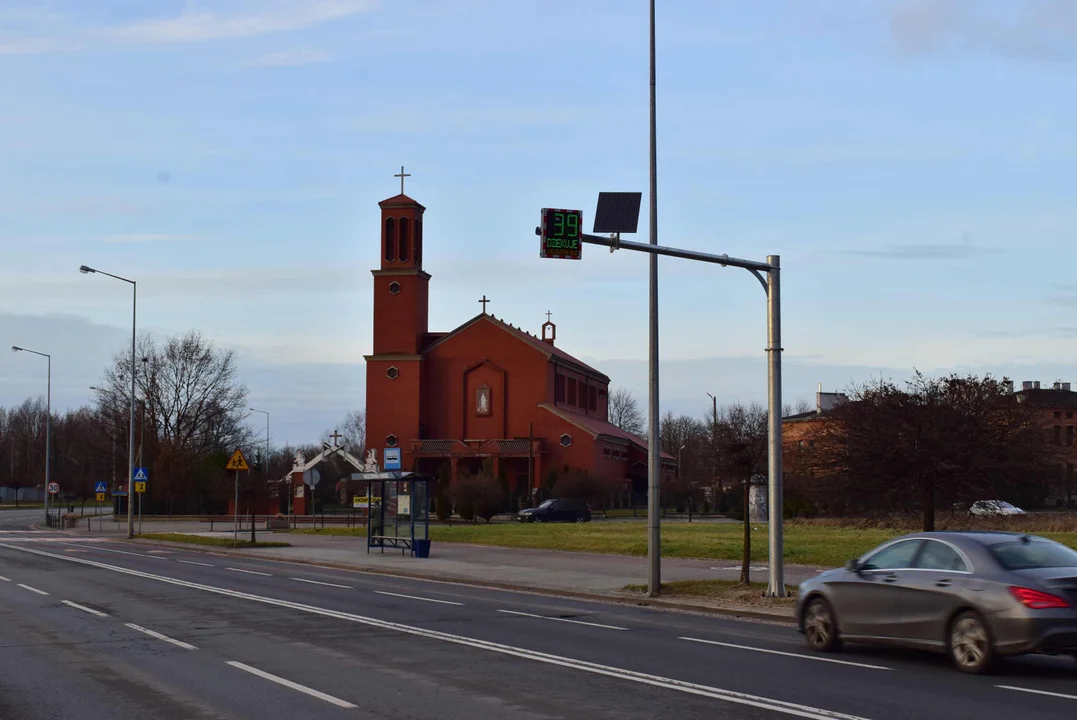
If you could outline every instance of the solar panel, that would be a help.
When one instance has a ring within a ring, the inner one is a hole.
[[[637,232],[642,192],[600,192],[595,217],[593,233],[633,233]]]

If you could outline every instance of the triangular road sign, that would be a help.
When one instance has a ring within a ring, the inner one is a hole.
[[[226,466],[226,470],[239,471],[244,471],[249,470],[249,466],[241,450],[240,449],[236,449],[229,460]]]
[[[143,482],[148,480],[147,473],[145,468],[137,468],[134,477],[134,481],[143,481]]]
[[[107,483],[104,481],[98,481],[95,485],[95,493],[103,493],[107,492]]]

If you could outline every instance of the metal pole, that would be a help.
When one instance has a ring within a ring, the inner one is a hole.
[[[51,447],[51,356],[46,354],[47,362],[47,403],[46,426],[45,473],[46,491],[45,495],[46,525],[48,528],[48,518],[49,514],[48,503],[49,492],[48,487],[51,481],[50,471]]]
[[[653,596],[660,594],[661,580],[660,511],[660,480],[661,476],[659,384],[658,255],[652,254],[649,260],[649,376],[648,489],[648,595]],[[656,111],[655,0],[650,1],[650,177],[649,200],[649,244],[658,245],[657,207]]]
[[[235,516],[234,521],[234,549],[238,547],[238,529],[239,523],[238,500],[239,495],[238,490],[238,483],[239,471],[236,469],[234,479],[235,494],[234,507],[234,512]]]
[[[781,413],[782,403],[781,376],[780,259],[778,255],[768,255],[767,262],[771,267],[767,274],[768,378],[768,451],[769,497],[769,581],[767,595],[773,597],[785,597],[783,546],[782,430]]]
[[[141,535],[142,517],[143,493],[138,493],[138,504],[139,508],[138,519],[138,534]]]
[[[134,522],[132,496],[134,488],[135,462],[136,397],[136,359],[135,355],[136,343],[137,289],[137,283],[132,280],[132,326],[131,349],[131,379],[130,420],[129,451],[129,479],[127,497],[128,522],[127,539],[134,539]]]

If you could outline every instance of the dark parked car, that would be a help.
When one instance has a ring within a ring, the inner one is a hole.
[[[824,652],[838,650],[843,640],[920,648],[948,653],[959,670],[976,674],[987,670],[995,658],[1026,653],[1070,654],[1077,658],[1077,551],[1041,537],[1003,532],[938,532],[907,535],[886,543],[840,569],[827,571],[800,584],[797,605],[798,626],[812,649]]]
[[[589,505],[583,501],[559,499],[550,499],[541,503],[538,507],[521,510],[518,514],[518,521],[523,522],[587,522],[591,520],[592,514]]]

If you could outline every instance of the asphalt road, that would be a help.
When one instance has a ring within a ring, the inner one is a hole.
[[[1077,717],[1077,665],[1067,658],[1024,658],[1009,662],[989,678],[960,676],[941,656],[866,649],[823,657],[807,654],[797,633],[788,627],[311,567],[97,539],[54,532],[28,532],[0,530],[0,718],[26,720],[77,717],[84,719],[288,718],[608,718],[868,718],[872,719],[1030,717],[1046,720]]]

